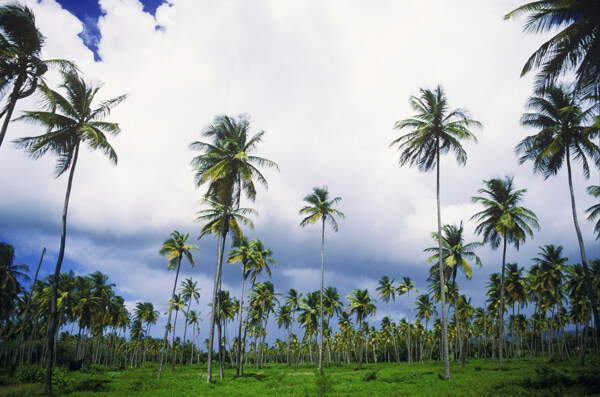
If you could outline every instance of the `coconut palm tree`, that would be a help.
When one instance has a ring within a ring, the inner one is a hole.
[[[173,302],[176,295],[176,288],[182,260],[183,260],[184,256],[193,268],[194,262],[192,250],[199,250],[196,245],[186,243],[190,233],[182,234],[177,231],[173,231],[168,239],[165,240],[159,251],[159,254],[166,257],[169,270],[176,269],[176,275],[171,296],[169,302]],[[169,307],[169,312],[163,343],[157,376],[157,378],[160,378],[162,369],[162,365],[167,343],[168,333],[168,327],[171,323],[172,310]]]
[[[397,121],[394,128],[400,130],[409,129],[411,132],[401,136],[392,142],[390,146],[398,145],[398,149],[401,153],[399,160],[400,165],[417,166],[420,171],[427,172],[436,169],[436,194],[439,249],[439,268],[441,284],[442,330],[445,367],[445,377],[448,381],[451,377],[449,365],[448,350],[447,320],[445,309],[445,298],[442,257],[442,246],[440,192],[440,155],[449,152],[454,153],[459,164],[464,165],[467,159],[467,155],[461,144],[460,140],[467,140],[478,141],[470,129],[481,127],[481,123],[469,118],[467,112],[461,109],[450,110],[446,96],[442,88],[438,86],[434,91],[422,89],[420,97],[411,96],[410,103],[416,113],[413,118]]]
[[[519,305],[521,307],[526,304],[528,297],[525,281],[523,274],[524,268],[520,268],[516,263],[510,263],[506,265],[507,269],[507,274],[505,282],[505,291],[507,295],[507,304],[512,305],[512,314],[515,319],[515,305]],[[518,330],[515,326],[513,329],[515,337],[514,345],[516,345],[518,338]],[[517,355],[515,349],[514,359],[517,363]]]
[[[407,343],[407,350],[408,354],[407,357],[407,361],[410,365],[411,359],[411,335],[410,328],[411,324],[410,315],[410,291],[419,292],[415,287],[415,283],[411,281],[410,277],[403,277],[403,281],[399,281],[399,286],[395,289],[399,296],[400,296],[406,293],[407,294],[408,316],[408,323],[409,329]]]
[[[35,17],[31,9],[17,2],[13,2],[0,7],[0,47],[2,51],[0,66],[0,99],[2,93],[11,90],[5,105],[0,112],[0,118],[5,117],[0,132],[0,146],[1,146],[7,131],[8,126],[17,101],[33,94],[37,88],[40,81],[50,66],[57,66],[63,70],[75,70],[75,66],[70,62],[62,60],[44,60],[40,58],[45,39],[35,24]]]
[[[185,315],[186,319],[185,323],[184,332],[183,343],[186,344],[187,326],[189,322],[188,316],[190,312],[191,304],[194,299],[197,305],[200,297],[200,289],[202,288],[197,287],[197,282],[192,280],[191,278],[187,278],[181,285],[181,295],[184,301],[188,301],[188,306]],[[183,349],[182,349],[180,361],[180,370],[182,369],[183,361]]]
[[[479,193],[486,196],[472,196],[473,202],[481,203],[486,209],[475,214],[472,218],[478,221],[475,231],[478,235],[483,235],[483,242],[491,245],[492,249],[496,249],[502,244],[503,249],[501,271],[501,280],[499,301],[504,303],[505,275],[506,249],[508,242],[518,250],[521,244],[525,242],[527,236],[534,237],[532,228],[539,229],[536,213],[526,208],[518,206],[527,189],[515,190],[512,177],[507,176],[503,180],[499,178],[483,181],[487,188],[479,189]],[[504,304],[500,304],[499,335],[499,367],[502,368],[504,332]]]
[[[382,276],[378,283],[379,285],[376,290],[380,299],[388,304],[388,316],[389,322],[392,322],[391,311],[391,301],[394,301],[396,296],[396,289],[393,285],[395,281],[395,279],[390,280],[388,276]],[[396,337],[394,333],[394,327],[391,327],[392,335],[392,340],[396,357],[398,365],[400,361],[397,347],[396,342]]]
[[[600,203],[599,203],[592,206],[586,210],[586,213],[589,213],[588,220],[592,221],[598,218],[598,220],[596,223],[594,231],[596,232],[596,240],[600,239]],[[600,198],[600,186],[596,185],[592,185],[587,188],[589,194],[596,198]]]
[[[276,163],[263,157],[251,155],[263,138],[264,130],[253,136],[249,135],[250,122],[247,116],[242,115],[237,118],[221,115],[216,117],[213,123],[204,129],[203,136],[212,140],[210,143],[197,141],[189,145],[191,149],[205,152],[193,158],[191,163],[195,170],[195,178],[197,188],[208,183],[208,187],[205,199],[213,203],[213,209],[220,208],[223,222],[219,222],[220,228],[210,232],[219,236],[217,260],[212,300],[213,308],[217,303],[217,294],[220,289],[221,273],[225,242],[229,230],[231,215],[239,210],[240,200],[243,194],[253,202],[256,196],[255,179],[267,189],[268,185],[266,180],[257,167],[279,168]],[[209,333],[209,344],[207,374],[207,383],[212,382],[212,351],[215,321],[213,309]],[[240,229],[236,237],[242,238]]]
[[[88,85],[77,73],[73,71],[62,73],[63,83],[59,86],[66,92],[66,96],[43,85],[42,96],[47,111],[29,111],[17,119],[46,127],[47,132],[39,136],[21,138],[16,141],[17,145],[27,151],[32,158],[37,159],[51,151],[59,157],[54,175],[58,177],[70,169],[62,215],[61,242],[54,274],[53,295],[50,316],[49,335],[56,331],[56,289],[65,250],[67,212],[72,185],[80,148],[82,143],[87,143],[90,150],[101,150],[113,164],[117,164],[117,155],[107,139],[107,134],[116,135],[121,131],[117,123],[102,121],[114,107],[125,99],[125,95],[104,101],[96,108],[92,108],[97,93],[100,87]],[[46,393],[51,393],[51,378],[54,359],[54,339],[49,336],[45,388]]]
[[[188,324],[192,325],[194,329],[194,342],[191,350],[190,365],[193,364],[194,351],[196,347],[195,342],[197,338],[197,334],[199,330],[199,324],[201,320],[200,313],[195,311],[196,310],[190,310],[188,314],[187,319]]]
[[[584,178],[589,178],[590,173],[587,156],[592,160],[596,167],[600,167],[600,148],[593,141],[594,136],[600,131],[600,124],[591,125],[597,106],[593,104],[586,109],[584,103],[568,84],[549,85],[545,90],[537,89],[534,96],[529,99],[527,105],[533,112],[524,114],[521,120],[522,125],[538,129],[539,133],[527,137],[520,142],[515,149],[517,153],[522,154],[519,160],[521,164],[527,161],[533,161],[534,172],[541,172],[545,179],[556,174],[566,164],[573,220],[578,241],[581,259],[585,271],[589,294],[592,304],[596,328],[600,331],[598,312],[588,267],[584,242],[578,220],[572,178],[571,157],[581,162]]]
[[[219,312],[217,306],[218,302],[217,295],[220,290],[223,255],[225,247],[226,236],[231,233],[234,238],[234,243],[242,239],[243,235],[240,223],[254,230],[254,223],[245,215],[256,215],[258,214],[254,209],[246,208],[233,207],[230,201],[221,202],[216,196],[201,200],[201,203],[209,206],[210,208],[198,212],[199,216],[193,222],[205,222],[198,239],[208,234],[218,235],[218,246],[217,265],[215,275],[215,280],[213,289],[212,306],[217,309],[211,311],[211,324],[209,331],[208,370],[207,371],[208,383],[212,382],[212,351],[214,340],[214,327],[216,319],[215,314]]]
[[[344,214],[340,211],[333,208],[334,205],[341,201],[341,197],[336,197],[330,200],[329,197],[328,186],[321,187],[314,187],[313,192],[304,198],[305,206],[299,212],[300,215],[307,215],[300,223],[300,227],[305,227],[320,220],[322,224],[321,253],[321,263],[320,318],[320,332],[319,357],[318,370],[322,373],[322,355],[323,333],[323,300],[324,278],[324,247],[325,225],[327,220],[332,226],[334,231],[338,232],[338,224],[334,217],[337,216],[344,218]]]
[[[598,32],[600,28],[600,10],[596,0],[576,0],[572,1],[556,0],[539,1],[529,2],[517,8],[506,15],[505,20],[527,14],[528,18],[524,27],[525,32],[543,33],[550,32],[556,33],[529,57],[523,68],[521,77],[535,68],[540,68],[536,82],[539,87],[550,87],[556,80],[560,76],[568,71],[575,69],[577,83],[576,88],[587,94],[600,95],[600,53],[598,49],[600,45],[600,36]]]
[[[327,317],[328,324],[334,315],[338,315],[340,311],[343,307],[340,296],[335,287],[329,286],[324,289],[323,296],[324,313]],[[328,352],[327,365],[328,367],[331,360],[331,351],[329,342],[328,338],[327,343]]]
[[[356,323],[359,330],[365,318],[370,315],[372,316],[376,314],[376,307],[369,295],[368,290],[354,289],[351,296],[350,294],[345,298],[351,303],[345,308],[349,308],[348,314],[350,315],[354,314],[356,317]],[[362,339],[361,337],[359,352],[359,369],[362,368]]]
[[[480,258],[473,252],[474,249],[483,245],[482,243],[478,242],[469,243],[465,244],[463,235],[464,231],[462,221],[459,226],[453,225],[445,225],[442,227],[443,233],[442,241],[443,249],[443,260],[445,267],[445,282],[452,278],[453,293],[457,293],[458,289],[455,280],[459,267],[469,281],[472,277],[472,269],[467,260],[474,260],[477,267],[482,267]],[[457,299],[454,299],[454,307],[455,319],[457,326],[457,336],[459,340],[459,344],[461,364],[463,368],[465,364],[461,338],[457,310]],[[438,259],[439,252],[437,247],[432,247],[425,250],[427,252],[432,252],[435,254],[426,260],[429,264]],[[432,236],[434,240],[438,240],[437,234],[433,232]]]

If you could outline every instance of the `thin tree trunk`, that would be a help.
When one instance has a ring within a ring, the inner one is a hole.
[[[218,255],[216,267],[214,289],[213,287],[212,305],[211,318],[209,332],[209,343],[207,355],[207,383],[212,383],[212,353],[214,341],[214,331],[216,318],[218,317],[218,312],[216,312],[217,304],[217,297],[220,287],[223,253],[225,248],[226,232],[228,223],[225,214],[221,220],[221,224],[218,245]]]
[[[25,79],[25,75],[19,74],[15,82],[9,101],[6,112],[4,116],[5,117],[0,134],[0,146],[1,146],[7,131],[8,125],[20,94],[20,90],[23,84]]]
[[[192,298],[191,294],[190,296],[187,311],[185,315],[185,320],[184,335],[180,360],[180,370],[182,370],[183,360],[184,348],[186,340],[187,329],[188,321],[188,315],[190,310]]]
[[[322,362],[323,340],[323,318],[324,320],[323,311],[323,301],[324,279],[324,238],[325,222],[326,218],[324,213],[322,220],[322,233],[321,256],[321,280],[320,303],[320,333],[319,356],[318,369],[319,373],[322,373]]]
[[[47,248],[43,247],[39,263],[35,273],[34,279],[31,290],[28,297],[25,312],[23,316],[25,321],[26,321],[33,293],[43,259],[46,249]],[[22,327],[20,332],[19,343],[19,362],[23,361],[24,350],[23,339],[24,335],[23,330],[24,332],[24,327]],[[30,336],[33,337],[33,332]],[[31,344],[31,339],[30,342]]]
[[[441,223],[440,185],[440,148],[439,135],[436,139],[436,193],[437,215],[438,242],[439,250],[439,256],[440,290],[440,294],[442,317],[442,335],[445,370],[445,380],[451,380],[449,361],[448,344],[447,319],[445,304],[445,284],[443,268],[442,236]]]
[[[506,236],[503,236],[503,255],[502,260],[501,279],[500,302],[500,311],[499,334],[499,368],[502,369],[503,365],[503,354],[504,332],[504,294],[505,272],[506,245],[507,246]]]
[[[596,299],[596,291],[593,286],[588,266],[584,243],[581,231],[579,226],[574,193],[572,180],[572,176],[569,147],[567,147],[566,157],[567,163],[568,178],[571,202],[572,212],[574,224],[578,240],[582,264],[584,270],[586,283],[589,297],[592,307],[594,317],[594,321],[596,333],[596,339],[600,329],[600,320],[598,314],[598,309]]]
[[[52,288],[50,317],[48,325],[47,346],[47,356],[45,376],[45,394],[52,394],[52,383],[51,385],[53,362],[54,364],[54,336],[58,328],[57,307],[57,299],[58,281],[61,267],[64,255],[66,240],[66,230],[68,206],[72,185],[74,173],[78,157],[80,143],[78,142],[75,147],[74,153],[68,180],[67,187],[63,209],[62,219],[60,248],[53,278]],[[7,121],[9,115],[7,114]]]
[[[238,315],[238,343],[239,347],[238,348],[237,357],[236,376],[240,376],[240,368],[242,364],[242,350],[244,347],[241,339],[242,335],[241,333],[242,329],[242,319],[243,299],[245,279],[245,264],[246,263],[242,262],[242,281],[240,301]]]
[[[165,328],[165,334],[164,336],[160,359],[158,372],[157,379],[160,379],[162,368],[163,361],[166,348],[167,341],[169,329],[172,313],[172,305],[176,290],[177,283],[182,257],[180,257],[178,261],[176,276],[172,293],[171,298],[171,302],[168,319],[167,324]]]

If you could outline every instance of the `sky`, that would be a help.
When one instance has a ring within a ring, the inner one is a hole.
[[[85,1],[25,0],[46,40],[43,59],[65,58],[77,63],[89,83],[103,84],[96,97],[104,100],[127,93],[127,100],[115,108],[105,120],[118,122],[123,132],[110,140],[120,159],[115,167],[100,152],[82,152],[75,174],[68,215],[66,254],[62,269],[84,275],[101,270],[132,310],[137,301],[151,302],[164,314],[175,276],[157,250],[174,229],[190,235],[190,241],[198,245],[194,268],[183,262],[179,281],[191,276],[202,289],[198,309],[203,315],[200,339],[208,337],[208,309],[215,272],[217,240],[211,236],[196,240],[202,225],[194,223],[204,190],[195,188],[191,160],[197,154],[187,148],[218,115],[249,115],[252,133],[266,132],[255,154],[277,162],[281,171],[264,169],[269,189],[259,188],[256,201],[241,204],[258,210],[254,230],[244,231],[249,238],[259,238],[272,249],[277,262],[272,279],[281,302],[290,287],[304,293],[320,288],[320,227],[300,228],[302,200],[316,186],[328,186],[331,195],[343,198],[336,207],[345,214],[338,231],[325,230],[325,285],[335,286],[343,300],[354,288],[367,288],[374,299],[379,278],[411,277],[420,293],[427,293],[428,254],[422,250],[436,245],[430,234],[436,230],[435,174],[398,166],[398,152],[388,145],[402,133],[393,129],[394,122],[414,115],[408,100],[422,88],[444,87],[451,107],[466,109],[484,128],[474,131],[479,141],[464,143],[469,159],[463,168],[449,155],[441,159],[441,206],[443,224],[464,223],[467,242],[479,241],[471,216],[483,208],[470,200],[488,179],[513,175],[516,187],[527,189],[522,205],[536,212],[541,228],[518,251],[509,247],[506,260],[527,268],[543,244],[563,245],[571,264],[580,261],[567,187],[566,169],[546,181],[533,173],[531,164],[519,164],[513,148],[532,131],[518,123],[532,90],[533,75],[519,76],[524,62],[548,36],[522,33],[523,20],[503,20],[503,16],[523,2],[510,0],[493,1],[295,1],[115,0]],[[17,263],[28,264],[33,277],[43,246],[47,249],[40,273],[42,278],[54,271],[59,247],[61,216],[67,177],[54,178],[55,159],[50,154],[34,162],[10,141],[44,132],[38,127],[15,121],[10,124],[5,143],[0,149],[0,240],[15,245]],[[500,271],[501,253],[487,246],[477,249],[483,263],[470,281],[458,275],[459,289],[479,307],[485,303],[485,284],[491,273]],[[600,246],[583,211],[596,203],[584,190],[590,184],[600,184],[599,170],[593,170],[587,182],[577,171],[574,181],[578,212],[589,259],[600,259]],[[223,287],[239,298],[241,279],[239,266],[224,264]],[[392,303],[391,316],[396,321],[408,313],[405,295]],[[39,97],[20,100],[14,115],[38,108]],[[375,326],[387,313],[387,305],[379,301],[377,314],[367,320]],[[45,76],[49,85],[58,86],[59,75],[52,71]],[[268,337],[284,337],[271,319]],[[167,319],[162,315],[152,334],[159,337]]]

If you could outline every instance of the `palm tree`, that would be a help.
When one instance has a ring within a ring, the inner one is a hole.
[[[173,231],[168,239],[165,240],[159,251],[160,256],[166,256],[169,270],[176,269],[176,275],[170,300],[171,303],[175,298],[176,288],[182,260],[185,257],[193,268],[194,264],[194,261],[191,250],[198,250],[197,246],[193,244],[186,244],[189,234],[190,233],[182,234],[177,231]],[[165,352],[168,335],[168,327],[171,323],[172,310],[169,307],[169,312],[163,343],[157,376],[157,378],[160,378],[162,369],[162,365]]]
[[[189,320],[188,318],[192,301],[195,300],[197,305],[200,295],[200,289],[202,288],[197,287],[197,282],[191,280],[191,278],[187,278],[181,285],[181,295],[183,300],[188,302],[188,306],[185,315],[186,319],[185,323],[184,332],[183,343],[186,344],[187,327]],[[183,361],[183,350],[182,348],[180,363],[180,369],[182,369]]]
[[[72,184],[80,148],[82,142],[88,143],[91,150],[99,149],[107,156],[113,164],[117,164],[117,155],[113,148],[108,142],[106,134],[117,135],[120,131],[118,124],[101,120],[110,113],[111,109],[125,99],[125,95],[102,102],[96,109],[92,108],[93,102],[100,87],[89,86],[76,72],[66,72],[61,74],[64,80],[60,87],[67,91],[65,96],[44,86],[42,94],[47,111],[29,111],[17,119],[43,126],[47,129],[46,133],[39,136],[21,138],[16,141],[18,146],[25,149],[33,159],[38,159],[49,151],[59,156],[54,176],[58,177],[70,169],[62,216],[61,239],[58,257],[54,275],[53,294],[50,316],[49,335],[56,331],[56,289],[65,249],[67,213]],[[54,340],[49,336],[48,341],[48,358],[46,369],[45,392],[51,394],[51,383],[52,367],[54,359]]]
[[[199,322],[201,321],[200,314],[194,310],[190,310],[187,317],[187,322],[194,327],[194,342],[192,345],[190,361],[190,364],[193,364],[193,358],[195,347],[195,342],[197,338],[197,331],[199,331]]]
[[[211,208],[199,211],[199,217],[194,220],[194,222],[205,222],[198,239],[202,238],[206,234],[218,235],[218,246],[217,265],[215,275],[215,280],[213,289],[212,306],[217,309],[211,311],[211,325],[209,329],[209,341],[207,378],[209,378],[208,382],[212,382],[212,351],[214,340],[214,327],[216,320],[215,315],[218,310],[218,290],[220,292],[223,253],[224,253],[226,237],[230,232],[234,237],[234,243],[241,240],[243,236],[240,223],[254,230],[254,223],[245,215],[255,215],[259,214],[253,209],[247,208],[232,207],[230,202],[220,202],[217,197],[213,197],[201,200],[201,204],[208,204]]]
[[[450,110],[448,104],[446,96],[442,88],[438,86],[434,91],[422,89],[420,98],[411,95],[410,104],[417,113],[413,118],[397,121],[394,128],[400,130],[409,128],[413,132],[403,135],[392,142],[390,146],[397,145],[401,152],[399,161],[401,166],[408,164],[412,166],[417,166],[420,171],[427,172],[436,169],[436,194],[439,249],[439,268],[441,284],[442,329],[445,366],[445,379],[450,380],[450,374],[448,348],[447,319],[445,309],[445,296],[443,279],[441,218],[440,197],[440,155],[452,151],[456,156],[457,161],[461,166],[466,163],[467,155],[460,142],[462,140],[478,141],[469,128],[474,127],[481,127],[481,123],[468,118],[467,113],[461,109]]]
[[[528,296],[524,278],[523,275],[523,268],[519,268],[516,263],[509,263],[507,266],[507,276],[505,282],[505,291],[507,294],[507,303],[512,305],[512,314],[515,318],[515,305],[518,304],[520,308],[527,302]],[[518,333],[513,333],[515,336],[515,340],[514,344],[516,345],[518,338]],[[515,351],[514,358],[516,364],[517,361],[517,355]],[[517,327],[513,327],[514,331],[518,331]]]
[[[42,76],[48,70],[48,66],[55,65],[64,70],[70,68],[75,71],[75,66],[70,62],[62,60],[45,60],[40,59],[41,52],[45,39],[35,24],[35,17],[30,8],[16,2],[0,6],[0,45],[2,52],[0,66],[0,93],[7,92],[12,84],[12,89],[5,106],[0,112],[0,118],[5,117],[0,132],[0,147],[4,138],[17,101],[34,93]]]
[[[243,374],[243,368],[241,356],[241,352],[245,349],[245,345],[250,315],[253,307],[255,281],[257,277],[263,270],[267,272],[269,278],[272,276],[271,265],[277,266],[276,262],[272,257],[273,253],[270,248],[266,248],[260,239],[254,239],[249,244],[250,256],[247,265],[247,271],[251,281],[250,296],[250,300],[245,324],[243,337],[241,340],[241,348],[238,353],[238,365],[240,374]]]
[[[328,319],[328,324],[334,315],[338,315],[342,308],[342,304],[340,296],[335,287],[329,286],[324,289],[323,296],[323,300],[324,312]],[[331,360],[331,351],[329,342],[328,338],[327,343],[328,352],[327,365],[328,367]]]
[[[486,209],[477,213],[471,218],[478,221],[475,231],[478,235],[483,234],[483,243],[490,243],[492,249],[497,249],[502,242],[503,250],[501,271],[500,302],[504,302],[505,276],[506,250],[507,243],[513,244],[518,251],[521,243],[525,242],[527,235],[533,237],[532,227],[539,230],[537,217],[533,211],[518,205],[527,189],[515,190],[512,177],[507,176],[503,179],[498,178],[484,181],[486,188],[479,189],[479,193],[487,195],[472,197],[473,202],[480,202]],[[502,368],[504,332],[504,304],[500,304],[499,347],[499,367]]]
[[[356,314],[356,323],[359,329],[360,329],[365,318],[370,315],[372,316],[376,314],[376,307],[370,297],[367,289],[362,290],[360,289],[354,289],[351,296],[349,295],[345,298],[351,303],[346,307],[350,309],[348,312],[349,315]],[[359,370],[362,366],[362,337],[361,339],[359,353]]]
[[[596,232],[596,240],[600,239],[600,203],[599,203],[592,206],[586,210],[586,213],[589,213],[588,220],[592,221],[598,218],[598,220],[596,223],[594,231]],[[600,198],[600,186],[596,185],[592,185],[587,188],[589,194],[596,198]]]
[[[537,50],[530,57],[524,66],[521,75],[525,75],[534,68],[541,68],[537,78],[537,85],[542,88],[551,86],[559,76],[572,69],[576,69],[577,90],[581,90],[587,94],[600,95],[600,52],[598,48],[600,44],[600,36],[598,32],[600,25],[600,10],[596,0],[576,0],[572,1],[556,0],[546,0],[526,3],[507,14],[504,19],[517,17],[523,14],[529,14],[524,30],[528,32],[540,33],[551,32],[556,33]]]
[[[445,282],[449,280],[451,273],[453,292],[456,294],[458,290],[455,279],[459,267],[469,281],[472,277],[472,269],[467,260],[467,259],[475,261],[476,266],[480,267],[482,266],[480,258],[473,252],[474,248],[484,245],[479,242],[469,243],[465,244],[463,234],[464,230],[462,221],[459,226],[453,225],[444,225],[442,229],[443,233],[442,243],[443,247],[443,260],[445,267]],[[464,358],[457,311],[457,299],[454,299],[454,307],[455,319],[457,326],[457,335],[459,342],[461,365],[464,369]],[[436,253],[429,258],[426,261],[430,263],[439,258],[439,252],[437,247],[432,247],[425,250]],[[435,240],[439,239],[435,232],[432,235]]]
[[[382,276],[380,280],[378,281],[379,285],[376,290],[381,300],[388,303],[388,318],[390,322],[392,322],[391,311],[391,301],[395,300],[396,293],[396,289],[393,285],[395,281],[395,279],[390,280],[388,276]],[[392,340],[396,357],[398,364],[400,360],[396,343],[396,338],[394,332],[394,328],[392,327]]]
[[[324,248],[325,224],[328,220],[336,233],[338,230],[338,224],[333,215],[344,218],[344,214],[340,211],[333,208],[334,205],[341,201],[341,197],[336,197],[329,200],[328,186],[321,187],[314,187],[313,192],[304,198],[305,206],[299,212],[300,215],[307,215],[301,222],[299,226],[304,227],[308,225],[313,224],[320,220],[322,221],[321,262],[320,317],[320,334],[319,357],[318,370],[322,373],[322,356],[323,334],[323,300],[324,278]]]
[[[213,210],[221,209],[220,217],[223,221],[219,222],[220,228],[210,232],[219,236],[218,252],[212,301],[213,308],[217,303],[217,295],[220,288],[222,262],[226,236],[229,230],[231,214],[239,210],[240,199],[243,194],[253,202],[256,196],[255,179],[259,181],[263,186],[268,187],[267,181],[256,166],[279,169],[277,164],[265,158],[251,155],[261,141],[264,134],[263,130],[253,136],[249,136],[250,121],[246,116],[240,115],[238,119],[223,115],[216,117],[213,124],[205,128],[203,136],[212,139],[211,143],[199,141],[194,142],[189,146],[193,150],[200,150],[205,152],[193,158],[191,163],[195,170],[195,177],[197,188],[208,183],[208,188],[205,198],[212,203]],[[209,333],[209,344],[207,374],[207,383],[212,382],[212,351],[215,321],[213,309]],[[242,238],[240,229],[236,238]],[[216,222],[215,217],[209,219]]]
[[[398,292],[398,297],[406,293],[407,294],[408,316],[408,323],[409,329],[407,343],[408,351],[407,361],[410,365],[411,359],[411,335],[410,328],[411,324],[410,319],[410,299],[409,295],[411,290],[417,292],[419,291],[415,287],[415,283],[411,281],[410,277],[403,277],[403,281],[399,281],[399,285],[396,289],[396,292]]]
[[[527,105],[534,112],[524,114],[521,120],[522,125],[539,129],[537,134],[526,137],[517,145],[516,152],[522,154],[519,160],[521,164],[529,160],[533,162],[534,172],[541,172],[545,179],[556,174],[566,164],[573,220],[579,245],[581,260],[585,270],[589,296],[592,304],[596,328],[600,330],[598,313],[594,295],[594,290],[589,272],[583,237],[579,226],[572,180],[571,156],[582,163],[583,175],[587,179],[590,173],[587,156],[591,158],[596,167],[600,167],[600,148],[591,140],[600,130],[600,123],[593,126],[584,125],[587,121],[592,123],[594,114],[597,110],[597,105],[593,105],[586,109],[582,108],[584,104],[569,85],[552,85],[545,90],[538,89],[533,97],[529,98]]]

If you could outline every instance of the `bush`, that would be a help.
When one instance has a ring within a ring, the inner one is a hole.
[[[328,393],[333,389],[333,385],[331,380],[331,376],[324,373],[320,373],[317,371],[315,378],[316,392],[318,396],[323,396]]]
[[[44,377],[44,370],[38,366],[34,364],[22,364],[17,367],[15,371],[15,375],[20,381],[25,382],[37,382],[41,377],[42,381]]]
[[[52,377],[51,382],[53,390],[66,388],[65,387],[69,384],[71,380],[68,376],[68,373],[62,369],[58,367],[54,367],[52,373]],[[43,383],[45,382],[45,374],[43,370],[40,381]]]
[[[104,373],[107,369],[105,366],[97,364],[92,364],[87,367],[81,369],[80,372],[92,374],[100,374]]]
[[[377,371],[370,371],[366,373],[365,373],[362,379],[362,380],[367,382],[369,381],[373,381],[377,379]]]

